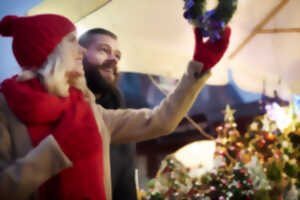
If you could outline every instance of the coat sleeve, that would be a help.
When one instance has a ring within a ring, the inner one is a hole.
[[[28,152],[22,157],[15,159],[14,142],[6,125],[0,121],[0,199],[12,199],[16,200],[23,199],[28,199],[30,195],[38,189],[46,180],[60,172],[63,169],[72,166],[71,162],[64,154],[59,147],[53,136],[51,135],[44,139],[39,145]]]
[[[111,143],[117,143],[130,142],[134,141],[136,142],[151,139],[171,133],[177,126],[189,110],[198,95],[199,92],[205,84],[207,79],[210,77],[210,70],[203,74],[201,73],[202,67],[202,63],[191,61],[188,66],[187,71],[179,82],[175,90],[168,95],[161,103],[152,110],[150,109],[133,109],[105,110],[100,106],[99,108],[103,114],[103,118],[108,130],[111,134]]]

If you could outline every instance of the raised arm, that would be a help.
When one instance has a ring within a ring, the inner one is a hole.
[[[230,27],[226,27],[221,34],[221,38],[213,43],[209,40],[204,42],[201,32],[197,29],[194,30],[195,44],[193,59],[189,64],[185,73],[174,91],[164,99],[160,105],[151,110],[147,109],[137,110],[119,110],[115,111],[109,110],[105,110],[101,107],[98,109],[102,110],[104,120],[111,134],[112,142],[117,142],[140,141],[149,139],[165,135],[173,131],[191,107],[201,89],[210,75],[210,69],[216,65],[220,61],[228,47],[230,40],[231,31]]]
[[[183,76],[175,90],[168,95],[161,103],[160,105],[155,107],[153,110],[149,109],[136,109],[106,110],[101,107],[98,107],[103,114],[103,118],[108,130],[111,134],[112,142],[122,143],[132,141],[142,141],[168,134],[174,130],[191,107],[201,89],[205,84],[206,80],[211,76],[209,71],[203,75],[202,70],[202,63],[191,61],[188,66],[187,71]]]

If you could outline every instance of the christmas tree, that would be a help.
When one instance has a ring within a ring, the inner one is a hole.
[[[274,117],[274,113],[270,112],[254,119],[247,129],[246,133],[240,133],[235,122],[234,114],[236,111],[231,109],[227,104],[224,114],[224,124],[216,128],[218,135],[215,140],[216,148],[214,156],[214,167],[206,173],[199,176],[191,176],[189,168],[176,159],[174,155],[169,155],[163,160],[159,171],[154,179],[149,182],[147,190],[142,192],[142,199],[147,200],[158,200],[162,199],[167,200],[177,199],[184,200],[236,200],[240,199],[271,200],[279,200],[283,199],[294,200],[300,199],[300,124],[293,112],[292,103],[287,111],[280,107],[275,109],[281,109],[279,113],[285,119],[290,119],[288,123],[285,123],[285,127],[279,126],[278,118]]]

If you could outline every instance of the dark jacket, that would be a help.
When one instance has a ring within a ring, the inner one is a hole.
[[[135,148],[135,144],[111,144],[110,147],[111,174],[112,182],[112,192],[113,200],[120,200],[125,198],[129,200],[135,200],[137,199],[135,183],[134,176]],[[113,87],[106,83],[100,74],[93,71],[90,72],[86,71],[86,75],[87,81],[88,86],[95,95],[96,97],[96,103],[102,105],[104,108],[111,109],[125,108],[125,105],[123,97],[119,89],[115,87]]]
[[[129,200],[135,200],[137,199],[135,183],[134,178],[134,173],[135,151],[135,144],[111,144],[110,147],[111,174],[112,182],[112,192],[113,200],[121,200],[125,197]],[[124,107],[122,96],[110,93],[101,100],[101,98],[96,100],[96,102],[106,108],[112,109],[116,109],[120,107]]]

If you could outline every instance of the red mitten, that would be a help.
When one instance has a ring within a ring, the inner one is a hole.
[[[198,28],[194,28],[195,42],[195,46],[193,59],[204,64],[204,71],[205,71],[213,67],[217,64],[224,54],[228,46],[230,38],[231,33],[231,29],[228,25],[221,34],[221,39],[217,40],[213,42],[210,42],[210,39],[205,42],[204,43],[203,38],[201,32]]]

